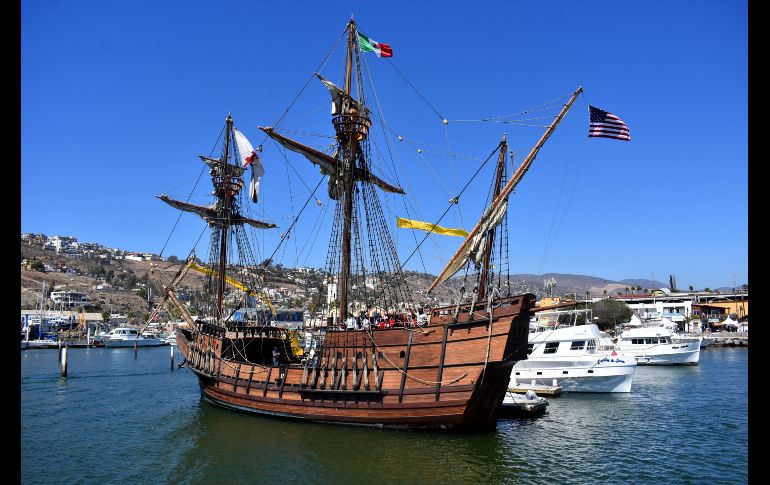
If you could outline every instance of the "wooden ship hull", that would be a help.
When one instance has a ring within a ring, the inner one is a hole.
[[[187,366],[197,374],[202,397],[215,404],[231,409],[313,421],[397,429],[427,429],[457,431],[483,431],[495,428],[513,366],[519,360],[526,358],[528,328],[535,302],[535,295],[526,294],[496,299],[491,320],[485,303],[477,303],[471,316],[469,303],[460,307],[455,320],[456,306],[433,309],[428,326],[364,330],[328,331],[318,353],[315,365],[296,363],[274,366],[267,364],[273,348],[277,344],[284,360],[288,357],[280,329],[273,327],[244,327],[227,330],[198,321],[196,332],[181,328],[177,330],[178,348],[186,358]]]

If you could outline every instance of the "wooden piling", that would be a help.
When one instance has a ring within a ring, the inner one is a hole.
[[[174,369],[174,347],[173,345],[169,345],[170,349],[170,364],[171,370],[173,373]]]

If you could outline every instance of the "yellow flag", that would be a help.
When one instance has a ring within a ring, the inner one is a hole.
[[[411,220],[398,217],[397,220],[397,226],[403,228],[408,228],[419,229],[432,232],[438,234],[454,236],[466,237],[470,234],[463,229],[453,228],[446,228],[426,222]]]

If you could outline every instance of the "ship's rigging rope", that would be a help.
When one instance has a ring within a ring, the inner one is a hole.
[[[481,170],[497,151],[500,146],[500,142],[479,167],[470,179],[454,198],[449,201],[449,206],[434,224],[438,225],[444,217],[455,204],[459,203],[459,200],[462,195]],[[432,227],[420,242],[418,246],[402,264],[402,269],[409,260],[417,249],[433,231]]]
[[[401,374],[408,378],[420,383],[431,386],[438,385],[450,385],[460,381],[468,375],[467,372],[456,378],[446,382],[436,381],[429,381],[418,378],[409,374],[410,373],[405,372],[396,364],[389,359],[386,352],[383,352],[381,348],[377,345],[375,340],[369,329],[366,329],[372,344],[386,361]]]
[[[396,66],[392,59],[388,59],[388,64],[392,66],[397,73],[401,76],[418,95],[434,112],[438,116],[440,120],[446,124],[446,120],[436,109],[417,89],[401,72]]]
[[[178,224],[181,219],[183,212],[180,212],[175,223],[170,232],[160,252],[159,251],[159,256],[162,256],[164,251],[174,232]],[[205,163],[186,201],[189,203],[191,197],[204,172],[207,167]],[[226,127],[225,125],[220,133],[214,145],[209,153],[210,158],[223,134]]]
[[[515,113],[503,115],[493,116],[477,119],[453,119],[447,120],[453,122],[490,122],[516,124],[521,124],[518,122],[553,118],[553,116],[533,117],[507,121],[501,121],[502,118],[508,118],[513,116],[526,115],[534,113],[556,109],[561,109],[564,105],[563,100],[570,98],[571,94],[567,94],[546,102],[540,105]],[[543,126],[539,125],[529,125],[525,124],[524,126],[534,126],[547,128],[548,125]]]

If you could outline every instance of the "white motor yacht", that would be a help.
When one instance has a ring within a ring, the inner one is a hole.
[[[526,360],[518,361],[513,368],[511,376],[511,387],[517,387],[519,383],[544,386],[560,386],[564,392],[630,392],[632,382],[637,363],[633,356],[612,350],[600,350],[600,342],[603,336],[596,324],[589,324],[554,328],[529,334],[529,354]]]
[[[663,327],[641,327],[627,330],[622,333],[618,342],[618,351],[636,356],[637,363],[641,365],[661,365],[698,364],[702,337],[675,337],[672,329]]]
[[[138,330],[134,328],[124,327],[118,327],[100,337],[101,344],[106,347],[133,347],[136,343],[136,346],[157,346],[164,345],[164,342],[157,338],[139,335]]]

